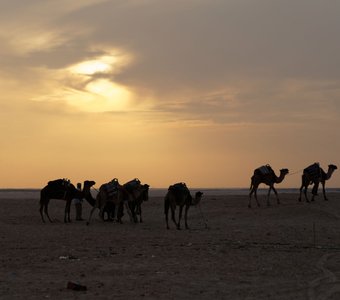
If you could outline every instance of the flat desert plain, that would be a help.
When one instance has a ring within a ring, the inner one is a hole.
[[[143,205],[144,223],[132,225],[125,214],[123,224],[102,222],[96,213],[89,227],[84,222],[74,221],[69,224],[62,223],[65,201],[51,200],[49,208],[51,216],[56,222],[43,224],[38,211],[38,193],[29,191],[1,192],[0,229],[1,260],[0,277],[0,299],[340,299],[340,193],[329,192],[329,201],[324,201],[320,194],[314,203],[297,202],[298,193],[283,193],[279,190],[281,203],[278,207],[275,197],[271,198],[271,207],[265,206],[265,194],[258,195],[263,205],[259,209],[253,202],[253,208],[248,210],[248,192],[222,195],[205,195],[199,207],[191,207],[189,213],[189,230],[176,230],[172,222],[170,231],[166,229],[163,210],[163,196],[152,196]],[[87,291],[75,291],[67,288],[67,282],[75,282],[87,287]],[[84,217],[88,217],[91,206],[84,202]],[[75,211],[72,205],[72,216],[74,220]]]

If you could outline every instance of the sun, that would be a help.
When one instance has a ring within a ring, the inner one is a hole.
[[[81,75],[93,75],[99,73],[107,73],[112,72],[113,68],[113,66],[117,61],[117,60],[114,56],[110,56],[109,55],[105,56],[99,57],[95,59],[82,62],[75,65],[71,66],[70,71],[73,73]]]
[[[81,87],[81,89],[72,89],[67,91],[67,97],[63,97],[68,103],[77,108],[84,111],[91,112],[124,111],[128,110],[132,98],[132,94],[127,87],[117,83],[112,80],[113,76],[112,75],[117,73],[120,69],[127,61],[122,55],[118,56],[112,55],[105,55],[80,62],[69,67],[67,71],[71,73],[72,82]],[[100,75],[99,77],[95,75]]]

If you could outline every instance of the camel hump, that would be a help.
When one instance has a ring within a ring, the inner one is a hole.
[[[317,162],[309,166],[303,170],[303,174],[305,174],[311,176],[319,176],[321,171],[320,164]]]
[[[264,165],[256,169],[254,173],[256,174],[267,175],[274,173],[274,172],[270,165],[268,164],[266,165]]]

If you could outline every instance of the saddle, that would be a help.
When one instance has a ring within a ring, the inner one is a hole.
[[[100,188],[100,190],[104,190],[107,194],[109,198],[113,198],[118,192],[119,183],[117,178],[114,178],[113,180],[107,183],[103,184]]]
[[[177,192],[181,192],[190,193],[190,192],[185,183],[181,182],[179,183],[177,183],[173,185],[169,186],[168,190],[170,191]]]
[[[48,186],[52,188],[59,189],[64,189],[70,186],[71,184],[70,180],[65,178],[63,179],[59,179],[53,180],[48,182]]]
[[[260,167],[255,170],[255,173],[259,173],[263,175],[268,175],[274,173],[274,172],[270,165],[268,164],[266,165],[264,165]]]
[[[309,166],[303,170],[303,174],[307,175],[311,177],[316,178],[321,176],[321,169],[319,163],[315,163]]]
[[[134,179],[124,184],[125,189],[129,192],[132,192],[135,188],[141,184],[140,180],[137,178]]]

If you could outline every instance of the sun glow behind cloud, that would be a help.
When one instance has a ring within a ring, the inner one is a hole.
[[[50,84],[51,88],[49,92],[34,98],[35,101],[51,102],[56,101],[66,103],[69,107],[80,111],[93,113],[114,111],[116,112],[123,111],[127,111],[132,108],[134,94],[125,86],[116,82],[113,80],[114,74],[118,74],[131,60],[128,55],[119,55],[107,54],[105,55],[82,61],[66,68],[62,69],[57,72],[49,70],[45,70],[47,78],[54,78],[55,85]]]
[[[97,59],[90,60],[82,62],[73,66],[71,66],[70,71],[76,74],[85,75],[93,75],[99,73],[108,73],[112,71],[113,69],[113,64],[118,60],[116,57],[112,56],[104,56]]]

